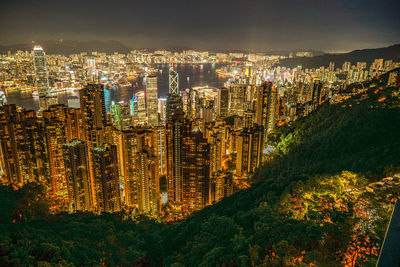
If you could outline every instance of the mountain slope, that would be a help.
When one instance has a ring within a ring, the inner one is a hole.
[[[300,65],[304,68],[318,68],[321,66],[329,66],[329,62],[334,62],[336,67],[341,67],[345,61],[349,61],[353,64],[360,62],[366,62],[369,66],[373,61],[375,59],[382,58],[385,60],[391,59],[396,61],[400,61],[400,44],[396,44],[391,46],[387,47],[372,49],[355,50],[351,52],[347,53],[339,54],[326,54],[319,56],[312,57],[308,57],[290,58],[281,60],[279,64],[281,66],[293,68]]]

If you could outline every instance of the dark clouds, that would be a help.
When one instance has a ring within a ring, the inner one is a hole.
[[[94,39],[119,40],[131,46],[140,47],[161,47],[171,45],[210,49],[220,49],[227,48],[264,50],[269,49],[290,49],[295,48],[333,50],[347,50],[359,48],[382,46],[400,42],[400,0],[330,0],[306,0],[302,1],[274,0],[233,0],[229,1],[215,0],[189,0],[159,1],[151,0],[141,1],[133,0],[129,1],[117,0],[104,1],[74,0],[59,1],[55,0],[2,0],[0,7],[0,43],[5,44],[24,42],[32,40],[53,40],[57,39],[90,40]]]

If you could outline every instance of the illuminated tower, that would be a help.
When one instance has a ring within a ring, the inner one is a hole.
[[[65,175],[65,170],[63,154],[63,144],[66,143],[65,125],[62,121],[56,120],[46,120],[45,124],[46,138],[47,149],[48,155],[49,165],[50,179],[51,189],[53,194],[66,200],[68,198],[67,191],[67,187]]]
[[[27,159],[25,153],[21,153],[22,151],[21,143],[24,142],[24,133],[21,119],[21,115],[17,110],[16,105],[8,105],[0,107],[0,125],[1,165],[5,173],[4,182],[7,183],[13,183],[23,185],[26,181],[26,174],[24,170],[29,166],[24,167],[24,163]]]
[[[172,116],[176,109],[181,108],[182,108],[182,99],[180,95],[179,94],[179,77],[178,73],[174,71],[172,67],[171,67],[169,71],[169,92],[167,97],[166,114],[166,121],[171,120]]]
[[[210,203],[209,195],[210,177],[210,146],[207,142],[207,139],[203,138],[203,134],[198,126],[195,126],[188,136],[183,137],[182,146],[182,190],[183,210],[184,216],[204,207]]]
[[[48,106],[48,102],[47,98],[49,94],[49,87],[48,74],[46,65],[46,61],[45,54],[41,46],[35,46],[33,50],[33,54],[34,64],[35,69],[36,83],[38,90],[39,101],[40,109],[42,110],[46,110]]]
[[[177,109],[172,116],[171,120],[167,121],[167,128],[166,133],[167,139],[167,158],[168,200],[173,204],[176,209],[181,209],[183,202],[183,195],[182,188],[183,184],[182,169],[182,140],[184,136],[186,136],[190,128],[189,122],[184,118],[184,114],[181,109]]]
[[[236,166],[236,175],[244,177],[253,172],[259,167],[262,160],[262,153],[264,145],[264,137],[263,139],[264,130],[263,126],[258,125],[247,128],[245,128],[241,131],[236,140],[237,155]]]
[[[97,84],[88,84],[85,88],[80,91],[80,99],[82,114],[82,121],[84,129],[85,139],[88,143],[88,147],[90,148],[98,146],[105,142],[105,130],[107,123],[106,112],[105,107],[104,96],[104,92],[103,85]]]
[[[232,84],[229,89],[229,115],[232,116],[232,115],[243,116],[244,108],[245,97],[246,85],[242,84]]]
[[[91,188],[89,166],[87,160],[87,150],[85,142],[81,140],[75,139],[63,145],[63,150],[65,169],[69,200],[69,206],[71,211],[84,211],[91,210],[92,206]]]
[[[147,108],[148,124],[151,126],[157,126],[158,124],[158,93],[157,80],[157,76],[147,76],[146,79],[146,98]]]
[[[229,99],[229,92],[227,88],[221,88],[218,90],[217,107],[217,112],[218,116],[225,117],[228,115]]]
[[[140,91],[135,94],[135,98],[136,100],[134,104],[134,116],[135,124],[138,125],[143,125],[147,124],[147,119],[148,119],[147,115],[146,102],[146,98],[145,93],[144,91]]]
[[[118,159],[120,174],[123,178],[124,182],[124,203],[129,207],[138,207],[138,193],[136,177],[137,175],[137,171],[136,154],[138,150],[137,145],[137,135],[136,131],[132,130],[119,132],[119,139],[117,143],[118,153]]]
[[[160,202],[159,181],[159,177],[158,162],[157,157],[152,150],[153,149],[142,149],[136,154],[137,168],[137,175],[138,195],[139,209],[143,212],[151,214],[155,216],[159,215],[160,209]]]
[[[117,151],[116,146],[107,144],[102,145],[91,149],[91,154],[94,178],[94,191],[96,195],[96,212],[117,212],[121,210],[119,186],[118,166],[117,161]]]
[[[170,95],[175,94],[179,94],[179,76],[177,72],[176,73],[172,67],[169,70],[169,93]]]

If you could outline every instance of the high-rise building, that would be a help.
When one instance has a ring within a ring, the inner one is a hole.
[[[179,77],[178,73],[174,71],[172,67],[171,67],[169,71],[169,92],[167,96],[166,111],[166,121],[171,120],[172,116],[176,109],[181,108],[183,108],[182,99],[182,98],[179,94]]]
[[[103,144],[103,145],[95,147],[91,149],[93,174],[94,178],[94,191],[96,195],[95,200],[95,210],[98,212],[117,212],[121,210],[118,169],[117,156],[117,151],[116,146],[108,144]]]
[[[103,145],[107,140],[107,128],[108,124],[105,106],[104,91],[103,85],[97,84],[88,84],[84,88],[80,90],[80,99],[82,115],[82,120],[84,139],[87,145],[87,151],[91,151],[91,149]],[[93,153],[88,153],[88,158],[90,169],[90,176],[92,185],[95,183],[94,178],[94,174],[93,172],[95,168],[92,165],[94,161],[91,158]],[[94,191],[96,187],[92,186],[92,193],[93,201],[95,204],[97,195]]]
[[[229,98],[229,91],[227,88],[223,87],[223,88],[218,89],[217,108],[217,112],[218,116],[224,117],[228,116]]]
[[[195,126],[188,136],[183,137],[182,144],[182,202],[183,200],[182,210],[185,215],[189,214],[204,207],[210,203],[210,146],[207,141],[203,136],[203,134],[198,126]]]
[[[263,134],[264,130],[262,125],[256,125],[249,128],[245,128],[241,131],[236,140],[237,157],[236,164],[236,175],[241,177],[245,177],[249,174],[255,171],[259,166],[262,161],[262,154],[264,142]]]
[[[47,98],[49,94],[49,85],[47,68],[46,63],[46,57],[44,52],[41,46],[35,46],[33,49],[33,55],[35,71],[36,81],[37,89],[38,87],[39,105],[41,110],[46,110],[48,106],[48,102]]]
[[[182,188],[183,184],[182,167],[182,141],[183,137],[188,135],[188,131],[190,131],[190,126],[188,121],[184,118],[184,114],[181,109],[177,109],[172,116],[171,120],[167,121],[167,127],[166,131],[167,141],[167,158],[168,200],[171,203],[176,207],[181,208],[183,201],[183,195]]]
[[[92,194],[90,178],[89,165],[87,161],[87,147],[84,141],[75,139],[63,145],[64,162],[65,168],[67,185],[68,191],[69,203],[69,207],[70,211],[87,211],[92,209]]]
[[[158,101],[158,112],[160,115],[160,117],[161,121],[165,123],[166,121],[166,107],[167,99],[165,98],[159,98]]]
[[[174,217],[179,217],[184,216],[207,205],[210,201],[209,197],[210,169],[210,146],[207,142],[207,139],[203,137],[203,134],[198,126],[191,127],[191,123],[185,118],[182,109],[177,109],[173,115],[171,120],[167,122],[167,161],[168,199],[173,208]]]
[[[36,166],[40,163],[40,159],[36,160],[34,157],[36,152],[40,154],[40,152],[34,150],[39,148],[44,149],[39,144],[43,145],[43,128],[37,124],[31,126],[31,122],[25,126],[25,122],[28,118],[30,120],[35,118],[35,112],[17,111],[17,107],[13,104],[0,107],[0,160],[0,164],[4,172],[2,182],[17,184],[21,185],[30,181],[38,181],[46,176],[46,166]],[[35,138],[35,144],[30,144],[31,138]],[[28,126],[29,132],[26,132],[26,126]],[[39,127],[38,129],[34,130],[33,127]],[[45,149],[41,151],[45,154]],[[39,176],[36,177],[36,172]]]
[[[171,95],[175,94],[178,95],[179,93],[179,76],[177,72],[171,67],[169,70],[169,92],[167,92]]]
[[[137,179],[138,199],[139,209],[143,212],[151,214],[155,216],[159,215],[161,206],[160,205],[159,179],[158,160],[151,147],[147,148],[144,148],[138,151],[136,155],[137,169]],[[139,136],[139,138],[146,138],[146,136]]]
[[[229,89],[229,115],[231,116],[235,115],[239,116],[243,116],[244,108],[246,85],[244,84],[232,84]]]
[[[57,120],[46,120],[45,124],[46,140],[47,149],[49,165],[50,180],[51,190],[54,195],[64,200],[68,200],[67,190],[67,186],[65,174],[65,170],[63,154],[63,144],[66,143],[65,122]]]
[[[151,126],[157,126],[159,122],[158,111],[158,91],[157,80],[157,76],[147,76],[146,79],[146,98],[147,108],[148,124]]]
[[[148,121],[146,120],[148,119],[146,105],[146,96],[144,91],[140,91],[135,94],[136,97],[135,98],[136,100],[134,104],[134,116],[135,124],[138,125],[146,125]]]

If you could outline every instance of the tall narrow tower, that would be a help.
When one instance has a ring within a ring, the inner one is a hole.
[[[148,76],[146,79],[146,94],[147,108],[148,124],[151,126],[157,126],[158,124],[158,93],[157,80],[157,76]]]
[[[169,70],[169,94],[179,94],[179,76],[177,72],[171,67]]]
[[[46,65],[46,61],[45,54],[41,46],[35,46],[33,50],[34,66],[35,69],[36,83],[38,90],[38,91],[40,110],[46,110],[48,106],[47,99],[49,91],[49,87],[48,74]]]

